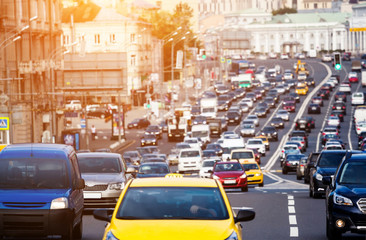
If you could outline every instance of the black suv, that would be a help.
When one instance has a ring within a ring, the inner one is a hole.
[[[323,178],[323,184],[328,186],[326,193],[326,233],[328,239],[342,239],[342,233],[349,231],[356,233],[365,233],[366,209],[366,154],[358,154],[354,155],[346,153],[347,155],[340,164],[334,176],[334,180],[329,176]]]
[[[322,180],[326,176],[330,176],[334,175],[339,165],[347,152],[350,153],[362,153],[362,151],[355,150],[351,152],[346,150],[323,150],[320,154],[314,167],[310,172],[309,196],[315,198],[321,197],[325,192],[327,186],[323,184]]]
[[[302,117],[298,119],[297,120],[295,124],[295,129],[298,130],[305,130],[305,131],[310,133],[311,131],[311,123],[310,119],[304,118],[306,117]]]
[[[278,133],[275,127],[271,126],[267,126],[266,128],[265,126],[261,132],[261,135],[266,136],[269,140],[274,141],[278,141]]]

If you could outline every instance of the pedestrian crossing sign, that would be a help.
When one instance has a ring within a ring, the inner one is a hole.
[[[0,130],[9,130],[9,118],[7,117],[0,117]]]

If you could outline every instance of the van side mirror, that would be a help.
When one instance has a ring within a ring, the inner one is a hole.
[[[76,180],[75,183],[74,188],[77,189],[84,189],[85,187],[85,180],[81,178],[80,178]]]
[[[324,176],[322,180],[322,182],[323,184],[328,186],[332,184],[331,183],[332,180],[330,176]]]

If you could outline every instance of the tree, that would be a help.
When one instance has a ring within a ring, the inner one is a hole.
[[[291,8],[285,7],[277,10],[273,10],[272,13],[274,16],[277,15],[282,15],[286,14],[297,13],[297,10],[293,8]]]

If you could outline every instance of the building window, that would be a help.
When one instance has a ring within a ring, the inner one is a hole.
[[[318,8],[318,4],[316,3],[314,3],[314,9],[317,9]]]
[[[136,41],[136,35],[134,33],[130,35],[130,41],[131,43],[135,43]]]
[[[110,43],[116,43],[116,38],[115,34],[110,34]]]
[[[274,35],[271,34],[270,37],[270,39],[274,39]]]
[[[310,44],[310,49],[314,49],[314,44]]]
[[[31,11],[31,17],[38,16],[38,2],[37,1],[33,1],[33,5]]]
[[[293,34],[290,34],[290,39],[294,38],[293,37]]]
[[[136,66],[136,55],[131,55],[131,60],[130,65],[132,66]]]
[[[321,50],[324,50],[325,49],[325,45],[323,44],[321,44]]]
[[[94,36],[95,40],[95,44],[98,45],[100,45],[100,34],[95,34]]]
[[[47,8],[46,1],[44,1],[42,2],[42,6],[43,10],[42,8],[43,12],[43,20],[46,21],[47,21]]]
[[[63,35],[63,45],[68,45],[70,43],[70,39],[69,35]]]

